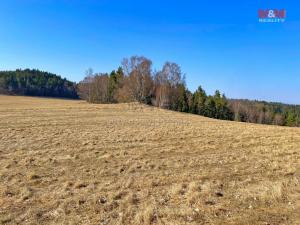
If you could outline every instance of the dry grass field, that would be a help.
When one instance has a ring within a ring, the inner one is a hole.
[[[195,115],[173,112],[138,104],[94,105],[79,101],[7,96],[0,96],[0,223],[5,224],[117,224],[121,225],[132,224],[245,224],[251,225],[300,224],[300,129],[214,120]]]

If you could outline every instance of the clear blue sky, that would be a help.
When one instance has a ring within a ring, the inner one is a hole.
[[[211,94],[215,89],[219,89],[231,98],[244,98],[284,102],[289,103],[300,103],[300,2],[296,0],[238,0],[172,1],[154,0],[150,1],[116,0],[67,0],[63,1],[45,0],[3,0],[0,4],[0,70],[4,70],[20,68],[36,68],[55,73],[74,81],[78,81],[82,79],[87,68],[92,67],[95,72],[108,72],[118,67],[123,57],[134,55],[143,55],[153,60],[155,69],[159,69],[166,60],[177,62],[186,74],[187,87],[193,91],[200,85]],[[287,18],[285,23],[258,23],[257,12],[259,8],[283,8],[287,10]]]

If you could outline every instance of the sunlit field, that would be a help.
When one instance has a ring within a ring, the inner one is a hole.
[[[136,103],[97,105],[80,101],[8,96],[0,96],[0,221],[4,224],[127,224],[257,224],[300,224],[300,129],[216,120],[194,115],[169,111]]]

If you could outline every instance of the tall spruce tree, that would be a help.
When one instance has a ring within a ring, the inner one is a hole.
[[[192,110],[193,113],[201,115],[205,115],[205,111],[206,106],[205,103],[207,99],[207,97],[206,92],[202,88],[200,85],[193,95],[193,99]]]

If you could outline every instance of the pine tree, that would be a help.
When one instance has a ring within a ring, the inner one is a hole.
[[[287,113],[286,120],[286,126],[295,126],[296,124],[296,118],[294,112],[290,111]]]
[[[184,85],[182,84],[181,83],[178,87],[178,105],[177,110],[183,112],[187,112],[189,111],[188,106],[188,101],[186,89]]]
[[[208,117],[215,118],[216,118],[216,104],[213,96],[209,96],[206,100],[205,105],[205,111],[204,115]]]
[[[204,115],[206,110],[205,107],[205,103],[207,99],[207,96],[205,92],[202,88],[200,85],[193,95],[192,112],[196,114],[203,115]]]
[[[110,73],[109,77],[109,81],[108,94],[109,102],[115,102],[115,93],[118,87],[117,80],[117,75],[115,71],[114,70]]]

